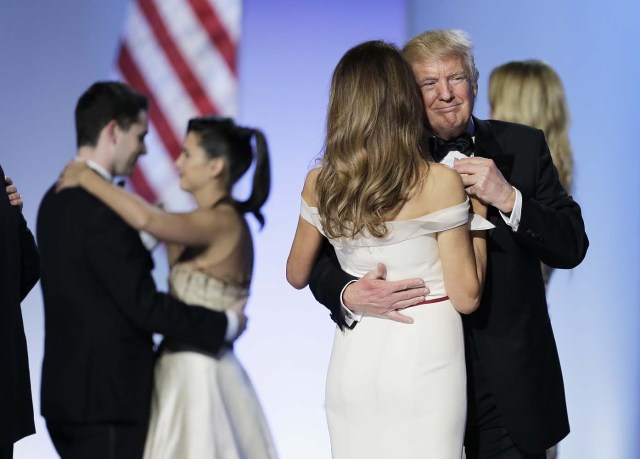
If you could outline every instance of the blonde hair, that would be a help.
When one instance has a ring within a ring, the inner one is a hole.
[[[572,150],[568,136],[569,120],[569,112],[562,83],[556,72],[546,63],[536,60],[509,62],[494,69],[490,75],[489,86],[489,99],[493,118],[528,125],[542,130],[545,134],[553,161],[558,171],[560,182],[567,191],[571,188],[573,164]]]
[[[333,73],[327,117],[326,137],[320,171],[316,183],[317,201],[323,229],[329,238],[354,237],[366,229],[373,237],[382,237],[388,233],[385,222],[398,213],[419,181],[423,168],[419,165],[426,162],[422,157],[421,140],[426,122],[420,92],[411,69],[394,45],[379,41],[369,41],[350,49],[342,58]]]
[[[437,29],[424,32],[416,36],[407,42],[403,48],[402,53],[406,60],[412,64],[422,60],[432,61],[439,60],[452,56],[456,56],[461,57],[466,76],[470,83],[477,84],[479,73],[474,61],[473,50],[473,45],[467,33],[458,29]]]

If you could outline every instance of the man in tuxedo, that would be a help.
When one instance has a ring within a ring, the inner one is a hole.
[[[488,264],[483,295],[479,309],[471,315],[463,316],[467,360],[468,416],[465,442],[467,458],[543,459],[546,449],[566,436],[569,430],[562,376],[555,342],[547,310],[540,261],[557,268],[574,268],[584,259],[588,245],[579,205],[562,189],[542,131],[510,123],[478,119],[472,116],[478,76],[472,53],[472,45],[465,33],[457,30],[434,30],[418,35],[404,46],[403,54],[412,67],[422,93],[430,129],[435,136],[429,140],[434,161],[449,157],[449,149],[472,156],[450,162],[461,175],[468,193],[479,198],[489,206],[488,218],[495,226],[487,237]],[[387,282],[383,265],[356,281],[340,269],[330,245],[326,243],[309,283],[316,299],[330,309],[333,320],[343,328],[353,328],[365,313],[383,314],[392,320],[410,323],[400,310],[420,302],[428,288],[419,278]]]
[[[45,345],[42,375],[41,406],[52,441],[62,458],[99,458],[138,459],[142,456],[149,414],[154,358],[152,334],[157,332],[214,354],[243,330],[246,319],[239,311],[216,312],[202,307],[188,306],[166,294],[158,293],[151,275],[152,261],[137,232],[101,202],[79,187],[58,192],[52,187],[43,198],[38,214],[37,235],[42,257],[42,284],[45,312]],[[96,173],[108,181],[115,175],[130,175],[138,157],[145,152],[144,138],[147,131],[147,98],[126,86],[113,82],[99,82],[91,86],[79,99],[75,111],[78,157],[84,159]]]
[[[13,455],[13,443],[35,432],[31,394],[27,349],[20,304],[38,280],[40,275],[40,260],[34,239],[21,212],[22,202],[9,177],[5,177],[4,171],[0,165],[0,175],[6,187],[6,192],[0,192],[0,366],[3,370],[3,375],[0,379],[0,459],[11,459]]]

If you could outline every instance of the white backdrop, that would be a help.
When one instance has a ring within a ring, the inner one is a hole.
[[[505,1],[469,2],[454,0],[446,3],[394,0],[310,0],[303,2],[288,0],[245,0],[240,60],[240,122],[262,128],[267,133],[273,161],[273,190],[265,211],[268,226],[256,234],[256,266],[248,329],[236,349],[255,383],[283,459],[323,459],[329,457],[328,436],[323,412],[324,380],[334,330],[324,308],[314,302],[309,290],[296,291],[286,284],[283,271],[298,215],[299,194],[307,168],[321,149],[329,81],[333,68],[346,49],[364,40],[380,38],[401,43],[414,32],[433,27],[464,27],[476,42],[481,79],[476,115],[486,117],[486,79],[491,68],[510,59],[544,58],[557,68],[565,83],[573,118],[572,138],[577,164],[575,195],[583,207],[591,247],[584,263],[572,272],[556,272],[551,288],[551,311],[566,380],[572,431],[560,450],[564,458],[633,458],[638,449],[640,366],[638,335],[640,330],[638,273],[640,216],[636,190],[639,183],[638,142],[632,137],[638,118],[640,63],[634,45],[640,37],[632,27],[640,10],[629,2],[609,1],[605,12],[597,2],[562,2],[542,0],[523,7]],[[128,0],[60,0],[56,2],[0,0],[0,136],[0,163],[15,178],[26,201],[24,213],[33,229],[38,202],[74,151],[73,109],[78,95],[95,80],[110,76]],[[22,306],[29,343],[35,409],[39,412],[38,393],[43,341],[41,293],[37,286]],[[17,443],[15,458],[55,458],[42,418],[36,415],[38,433]],[[163,286],[166,269],[160,259],[156,276]]]

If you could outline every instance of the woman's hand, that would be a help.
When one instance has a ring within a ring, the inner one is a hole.
[[[86,171],[90,171],[90,169],[86,162],[78,160],[71,160],[62,172],[56,184],[56,191],[58,192],[64,189],[80,186],[80,181],[82,176]]]
[[[18,207],[19,210],[22,211],[23,205],[23,201],[22,201],[20,193],[18,193],[17,187],[13,184],[13,180],[9,176],[5,176],[6,193],[7,193],[10,203],[13,206]]]
[[[236,336],[234,340],[238,338],[246,329],[248,319],[244,312],[245,306],[248,300],[248,297],[244,297],[235,301],[228,309],[235,313],[238,318],[238,330]]]

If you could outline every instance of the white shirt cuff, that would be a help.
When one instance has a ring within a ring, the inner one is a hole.
[[[225,342],[233,342],[237,337],[239,326],[239,319],[235,312],[229,310],[225,311],[227,318],[228,322],[226,331],[225,336]]]
[[[515,190],[516,196],[514,206],[510,216],[506,216],[505,214],[500,211],[500,214],[506,224],[510,226],[514,232],[517,232],[520,223],[522,208],[522,196],[520,191],[514,187],[511,187]]]
[[[142,242],[145,247],[149,252],[153,251],[158,244],[159,243],[158,239],[157,239],[149,233],[144,231],[139,231],[139,235]]]
[[[357,280],[353,280],[348,282],[342,290],[340,294],[340,302],[344,312],[345,321],[350,328],[354,322],[358,322],[363,318],[363,313],[356,313],[350,310],[344,303],[343,296],[346,289],[349,285]]]

